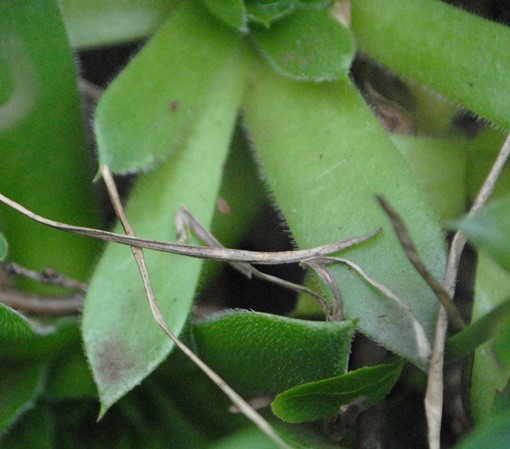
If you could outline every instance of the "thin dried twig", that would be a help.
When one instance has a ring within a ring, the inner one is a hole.
[[[64,295],[59,296],[53,295],[42,295],[28,292],[20,291],[14,288],[8,287],[0,287],[0,302],[21,312],[29,314],[53,316],[72,315],[80,313],[83,307],[84,301],[84,294]]]
[[[382,195],[377,194],[376,198],[390,220],[393,228],[402,247],[408,259],[420,275],[427,283],[443,306],[446,310],[452,322],[457,329],[461,329],[465,327],[464,321],[454,303],[452,298],[442,285],[429,271],[419,255],[416,247],[402,218],[389,204]]]
[[[327,300],[322,296],[316,292],[302,285],[293,283],[260,271],[248,263],[242,262],[231,262],[230,265],[244,275],[249,279],[255,278],[269,282],[290,290],[300,293],[305,293],[317,300],[323,309],[327,318],[330,314],[330,306]],[[182,207],[176,215],[177,236],[178,235],[177,243],[184,243],[186,240],[186,227],[189,227],[197,237],[210,247],[217,248],[225,248],[200,222],[187,208]]]
[[[45,284],[61,286],[65,288],[86,292],[87,288],[87,284],[71,278],[66,277],[53,268],[46,268],[40,272],[31,270],[16,263],[11,262],[3,265],[3,268],[6,273],[10,275],[22,276],[29,279]]]
[[[411,319],[415,334],[418,353],[422,359],[426,360],[431,355],[431,348],[426,333],[421,324],[416,318],[407,304],[396,294],[386,286],[370,277],[359,265],[347,259],[336,257],[320,257],[313,260],[323,264],[340,263],[347,265],[358,273],[363,280],[379,291],[385,296],[395,302]]]
[[[282,449],[293,449],[276,432],[268,422],[257,412],[240,396],[217,374],[184,344],[175,335],[169,328],[160,309],[154,292],[152,286],[142,249],[136,246],[131,246],[132,251],[141,274],[145,290],[154,319],[165,333],[184,354],[192,360],[194,364],[202,370],[229,398],[247,418],[251,420],[254,424]],[[128,221],[119,198],[113,178],[109,169],[107,166],[102,166],[102,172],[113,206],[120,221],[125,230],[129,235],[134,236],[135,232]]]
[[[0,193],[0,201],[30,218],[38,222],[57,229],[76,234],[105,241],[111,241],[133,247],[150,249],[158,251],[173,253],[201,259],[209,259],[233,263],[240,262],[267,265],[274,265],[300,262],[315,257],[336,253],[361,243],[373,237],[380,232],[380,229],[374,232],[360,236],[308,249],[274,252],[263,252],[240,250],[224,248],[215,248],[159,241],[143,238],[131,235],[126,235],[90,228],[71,225],[48,219],[38,215]]]
[[[440,308],[435,331],[435,338],[431,362],[429,370],[425,402],[425,407],[428,426],[428,437],[429,449],[440,449],[440,436],[443,402],[443,378],[444,350],[447,328],[446,310]],[[510,154],[510,133],[500,151],[468,214],[473,215],[485,204],[492,193],[503,168]],[[454,296],[459,263],[462,251],[467,240],[462,232],[457,232],[453,239],[450,250],[445,278],[444,287],[451,297]]]

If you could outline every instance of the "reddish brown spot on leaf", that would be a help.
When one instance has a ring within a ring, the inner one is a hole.
[[[170,102],[168,106],[170,112],[175,112],[179,109],[180,105],[180,101],[179,100],[175,100],[171,102]]]
[[[217,202],[217,206],[219,211],[224,215],[230,215],[231,213],[230,207],[229,206],[225,198],[221,197],[218,197]]]

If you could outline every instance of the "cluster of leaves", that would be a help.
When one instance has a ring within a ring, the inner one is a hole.
[[[108,86],[95,112],[94,127],[100,162],[119,174],[139,173],[125,209],[138,235],[165,241],[175,240],[174,214],[184,203],[225,245],[236,245],[263,200],[249,153],[230,144],[240,115],[271,197],[299,247],[311,247],[384,228],[379,236],[348,251],[345,256],[401,297],[406,307],[388,299],[347,266],[331,266],[330,273],[343,292],[345,321],[315,323],[303,296],[298,303],[301,319],[239,311],[190,322],[192,301],[208,280],[201,277],[203,262],[176,255],[146,252],[153,284],[168,325],[232,386],[250,398],[277,395],[267,416],[292,446],[329,448],[331,444],[304,425],[287,425],[327,418],[360,398],[365,409],[386,396],[398,380],[405,363],[426,371],[438,308],[437,300],[406,258],[388,220],[373,198],[381,192],[404,216],[421,255],[436,279],[444,278],[446,248],[440,223],[450,219],[450,227],[462,229],[479,249],[472,324],[449,342],[449,358],[458,359],[476,350],[471,390],[474,416],[480,429],[461,447],[494,447],[510,424],[508,399],[503,392],[510,376],[508,345],[510,337],[510,291],[509,174],[503,174],[495,194],[501,197],[475,217],[458,219],[482,182],[504,137],[491,127],[469,141],[444,131],[458,104],[504,129],[510,128],[507,106],[510,96],[510,32],[504,27],[432,0],[352,0],[352,25],[342,24],[331,1],[121,1],[37,0],[2,4],[0,14],[0,97],[0,191],[40,214],[66,222],[99,227],[100,219],[92,187],[71,48],[84,49],[150,35],[148,42]],[[178,352],[153,321],[130,249],[108,243],[98,262],[99,243],[47,230],[3,206],[1,211],[0,260],[7,257],[36,271],[51,265],[71,277],[89,282],[82,318],[33,319],[0,303],[0,430],[5,447],[65,447],[69,432],[86,447],[103,447],[110,427],[118,429],[117,447],[269,448],[273,444],[227,411],[226,399]],[[355,52],[355,47],[407,79],[416,104],[413,117],[421,137],[386,133],[348,74]],[[381,364],[348,372],[348,360],[355,329],[399,356]],[[83,423],[94,418],[96,396],[100,398],[102,422],[91,433]],[[16,288],[51,295],[56,290],[25,281]],[[218,196],[228,200],[230,216],[215,212]]]

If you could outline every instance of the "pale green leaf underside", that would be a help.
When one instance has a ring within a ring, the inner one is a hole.
[[[293,82],[259,66],[252,80],[252,88],[245,99],[244,107],[246,122],[265,176],[273,192],[276,203],[280,207],[299,246],[308,247],[371,232],[383,226],[383,233],[360,246],[345,252],[343,256],[356,262],[373,278],[385,284],[407,302],[431,341],[437,310],[437,301],[427,286],[409,263],[396,239],[388,220],[374,200],[374,193],[382,193],[404,217],[426,264],[438,279],[443,279],[445,264],[445,247],[440,229],[400,154],[393,146],[357,91],[348,81],[318,85]],[[419,349],[414,328],[409,314],[367,285],[358,275],[342,266],[332,266],[332,270],[343,293],[347,318],[358,320],[359,328],[379,343],[409,359],[424,368],[428,362],[423,352]]]
[[[176,235],[174,215],[181,206],[186,205],[206,227],[210,225],[221,180],[223,166],[237,114],[238,107],[244,84],[245,67],[242,58],[224,59],[222,70],[214,74],[204,107],[188,136],[171,157],[156,170],[140,177],[128,202],[127,214],[138,235],[160,240],[174,241]],[[90,284],[83,316],[83,334],[86,350],[100,394],[103,412],[113,403],[145,378],[165,357],[173,346],[151,317],[140,277],[129,248],[110,243],[101,259]],[[195,292],[201,267],[201,261],[168,254],[146,251],[147,263],[161,308],[172,331],[179,333],[187,317]]]

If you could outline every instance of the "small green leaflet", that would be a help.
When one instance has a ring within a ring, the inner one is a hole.
[[[301,385],[286,391],[278,395],[271,405],[274,414],[286,422],[298,423],[320,419],[335,415],[342,405],[346,405],[361,398],[363,408],[368,408],[384,398],[392,389],[399,377],[403,366],[403,361],[396,357],[388,363],[362,368],[337,377]]]
[[[346,77],[354,55],[354,41],[348,29],[331,17],[328,11],[311,9],[309,10],[299,10],[287,18],[276,23],[269,30],[259,27],[252,30],[252,35],[257,49],[264,59],[280,74],[293,79],[319,82],[329,80],[334,80]]]

